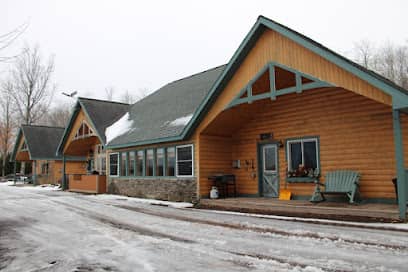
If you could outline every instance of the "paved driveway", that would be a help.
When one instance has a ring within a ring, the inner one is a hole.
[[[361,227],[352,227],[296,222],[274,219],[269,219],[191,209],[184,209],[153,205],[118,196],[92,196],[40,189],[29,189],[0,185],[0,270],[9,271],[408,271],[408,232],[384,230]]]

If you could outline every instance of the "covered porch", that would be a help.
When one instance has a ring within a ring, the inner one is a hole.
[[[64,189],[74,192],[89,193],[99,194],[100,193],[106,193],[106,162],[105,153],[99,139],[87,126],[83,124],[71,141],[69,141],[64,149],[63,155]],[[71,157],[81,157],[85,158],[85,162],[83,163],[83,167],[69,170],[67,168],[67,159]]]
[[[405,176],[404,147],[403,138],[408,137],[408,119],[403,111],[347,89],[333,85],[303,73],[276,63],[270,63],[263,69],[231,100],[227,104],[222,111],[209,122],[199,135],[199,163],[200,175],[199,192],[202,198],[201,203],[202,207],[251,212],[257,211],[261,213],[309,217],[315,217],[322,213],[322,218],[336,219],[376,220],[389,222],[400,219],[406,220],[407,181]],[[313,194],[316,179],[324,184],[326,173],[338,170],[351,170],[360,173],[359,188],[359,205],[336,202],[324,202],[316,205],[307,201]],[[208,200],[210,190],[214,184],[207,178],[215,174],[231,174],[235,176],[238,197],[249,197],[218,200]],[[291,192],[291,201],[278,201],[283,190]],[[398,177],[398,205],[396,194],[392,179]]]
[[[371,203],[363,203],[356,205],[352,205],[347,203],[333,202],[323,202],[318,204],[314,204],[305,200],[294,200],[286,201],[270,198],[257,198],[239,197],[241,198],[214,199],[201,199],[199,208],[247,213],[253,213],[265,215],[272,215],[294,217],[336,220],[343,221],[366,222],[371,222],[375,223],[382,222],[401,222],[397,204]]]

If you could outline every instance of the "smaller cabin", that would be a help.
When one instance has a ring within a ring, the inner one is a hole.
[[[84,98],[79,97],[75,106],[68,125],[63,132],[60,143],[57,148],[57,152],[63,159],[75,156],[83,157],[85,161],[82,168],[75,172],[69,171],[67,166],[65,167],[66,179],[63,187],[71,191],[87,193],[106,193],[106,154],[105,149],[106,141],[105,132],[106,128],[119,119],[123,114],[127,112],[129,105],[124,103]]]
[[[62,177],[62,157],[56,155],[56,149],[64,131],[64,128],[56,127],[29,125],[22,125],[19,130],[16,140],[11,159],[14,162],[30,162],[32,166],[31,173],[31,178],[34,184],[56,184],[61,183]],[[66,172],[75,172],[83,167],[84,163],[83,159],[79,157],[70,157],[66,166]]]

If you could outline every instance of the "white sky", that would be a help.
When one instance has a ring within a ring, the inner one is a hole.
[[[365,38],[378,44],[388,41],[398,44],[407,43],[408,9],[408,0],[316,1],[222,1],[150,1],[56,0],[0,0],[0,33],[5,33],[24,23],[29,21],[29,28],[7,53],[15,52],[26,43],[40,46],[43,55],[55,54],[56,68],[54,78],[60,91],[78,90],[80,96],[88,96],[105,99],[104,87],[113,86],[116,90],[116,99],[124,89],[135,93],[144,88],[153,91],[170,81],[226,63],[232,55],[256,20],[261,14],[290,27],[343,54],[349,54],[355,43]],[[59,93],[55,95],[58,101],[65,101],[70,98],[65,98]],[[0,72],[4,74],[7,68],[3,63],[0,67]]]

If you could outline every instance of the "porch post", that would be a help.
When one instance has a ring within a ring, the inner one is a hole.
[[[18,161],[14,160],[13,170],[14,178],[14,185],[16,185],[16,169],[17,165],[16,167],[17,162]]]
[[[37,162],[35,159],[33,162],[32,169],[33,167],[32,171],[33,185],[38,185],[36,184],[37,180],[37,175],[36,170],[37,166]]]
[[[62,190],[66,190],[68,186],[67,187],[66,180],[66,158],[64,154],[63,156],[63,161],[62,176],[62,185],[61,183]]]
[[[400,110],[393,110],[393,129],[394,135],[395,153],[397,172],[397,178],[398,198],[399,212],[401,220],[406,220],[407,203],[406,194],[406,179],[405,174],[404,155],[402,134],[401,125],[400,114]]]

